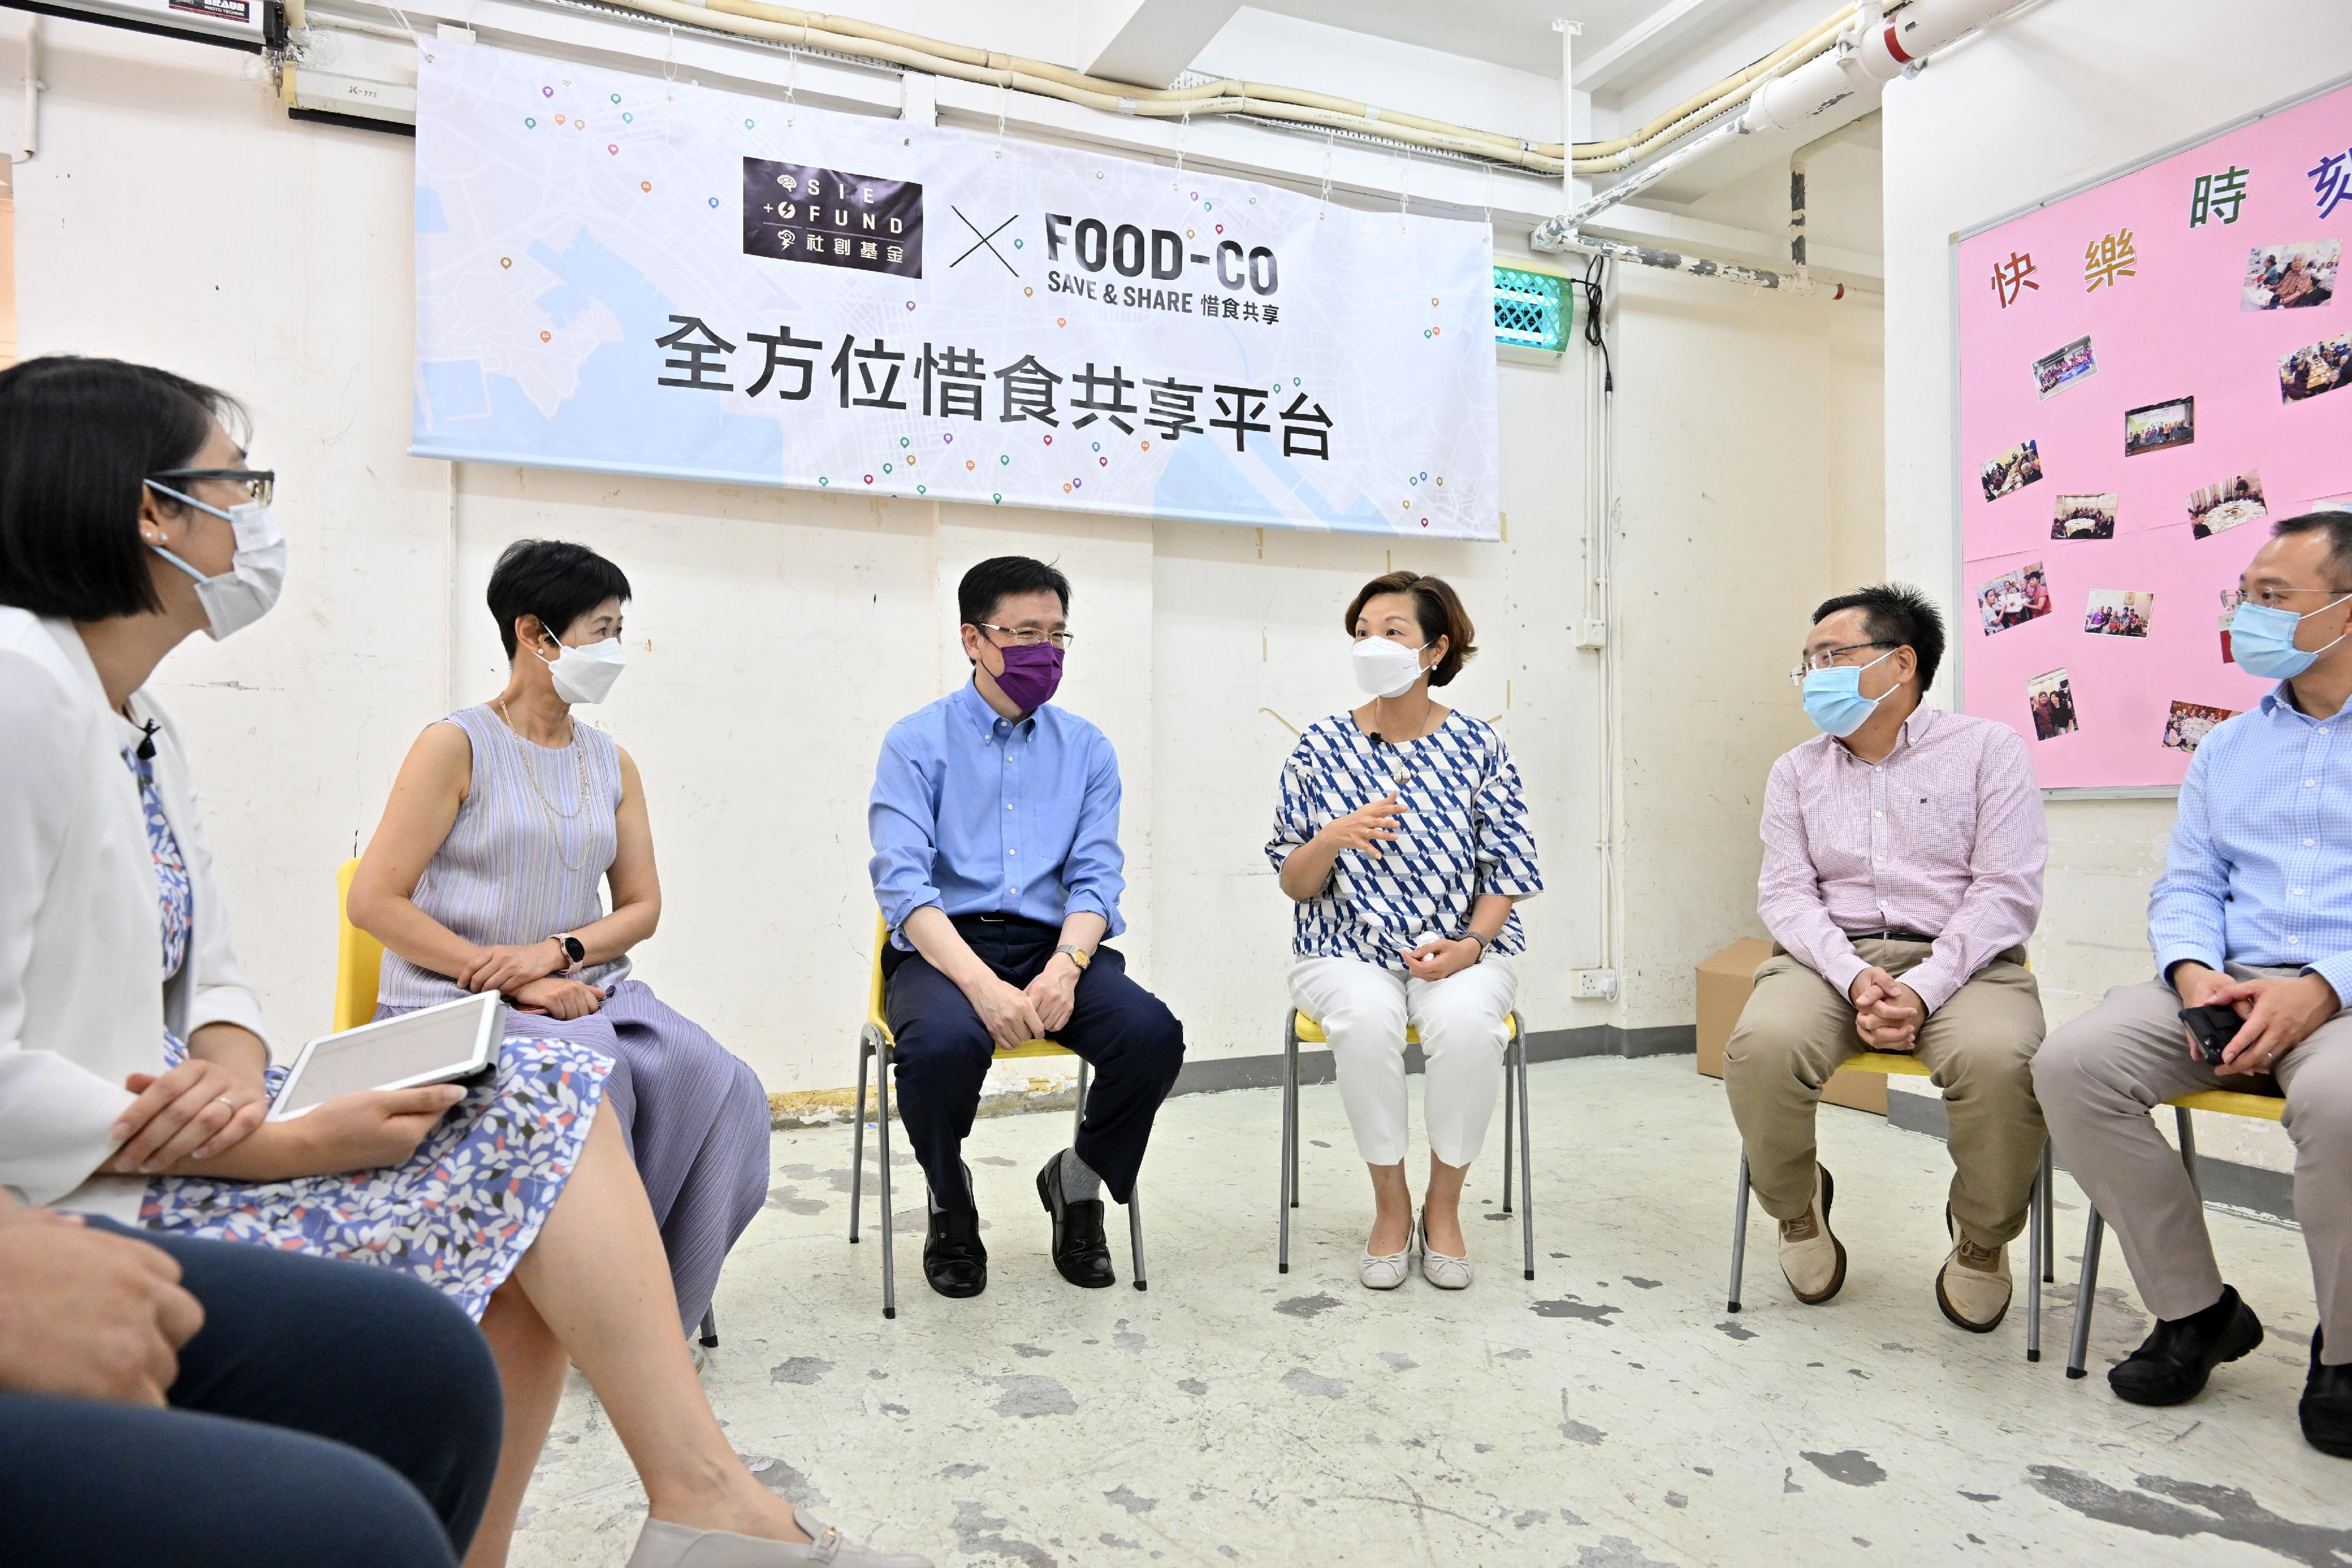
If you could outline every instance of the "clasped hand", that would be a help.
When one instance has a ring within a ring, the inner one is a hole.
[[[551,975],[565,966],[551,938],[527,945],[495,945],[478,948],[454,977],[457,983],[469,992],[499,991],[512,994],[526,984]]]
[[[518,1010],[566,1020],[583,1018],[598,1010],[610,993],[604,989],[576,980],[551,975],[516,986],[504,993]]]
[[[181,1268],[166,1251],[142,1241],[83,1226],[79,1218],[37,1208],[0,1208],[0,1389],[161,1406],[177,1375],[176,1352],[195,1334],[205,1322],[202,1305],[180,1285]]]
[[[115,1119],[109,1135],[121,1145],[100,1168],[103,1174],[152,1174],[187,1159],[199,1160],[245,1141],[261,1124],[268,1112],[268,1101],[257,1086],[217,1061],[191,1057],[162,1074],[132,1074],[124,1086],[138,1098]]]
[[[1877,967],[1867,967],[1854,980],[1849,995],[1856,1009],[1855,1026],[1858,1036],[1872,1050],[1894,1052],[1909,1051],[1916,1047],[1918,1030],[1927,1012],[1915,989]]]
[[[969,998],[998,1051],[1010,1051],[1066,1026],[1075,1008],[1075,992],[1080,970],[1067,956],[1057,953],[1025,988],[1018,988],[990,974]]]
[[[2185,964],[2175,970],[2176,988],[2185,1007],[2231,1006],[2243,1020],[2215,1070],[2222,1074],[2253,1074],[2273,1072],[2277,1061],[2339,1011],[2340,1003],[2332,985],[2318,974],[2238,980],[2222,972]],[[2202,1051],[2191,1035],[2188,1039],[2192,1058],[2202,1061]]]
[[[1426,981],[1441,980],[1478,962],[1483,950],[1479,943],[1466,936],[1454,939],[1440,938],[1429,940],[1402,952],[1411,977]]]

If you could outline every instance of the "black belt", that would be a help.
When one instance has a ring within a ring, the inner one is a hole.
[[[1888,928],[1846,933],[1850,942],[1871,939],[1914,942],[1932,946],[1938,938],[1933,936],[1903,929]]]

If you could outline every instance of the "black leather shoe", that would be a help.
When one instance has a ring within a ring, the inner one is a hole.
[[[941,1296],[959,1299],[978,1296],[987,1285],[987,1253],[980,1237],[977,1210],[960,1212],[942,1210],[930,1214],[923,1258],[924,1273],[931,1288]]]
[[[2233,1287],[2225,1286],[2221,1298],[2211,1306],[2185,1320],[2159,1320],[2148,1338],[2131,1356],[2109,1370],[2108,1380],[2117,1397],[2147,1406],[2182,1404],[2202,1391],[2214,1366],[2242,1357],[2263,1343],[2263,1333],[2259,1321]]]
[[[1104,1231],[1102,1199],[1070,1201],[1064,1195],[1061,1176],[1061,1155],[1055,1154],[1038,1173],[1037,1188],[1043,1206],[1053,1220],[1051,1255],[1057,1270],[1069,1283],[1087,1289],[1108,1288],[1117,1283]]]
[[[2352,1364],[2330,1366],[2321,1364],[2322,1331],[2315,1327],[2313,1334],[2311,1367],[2299,1409],[2302,1428],[2309,1444],[2334,1457],[2352,1458]]]

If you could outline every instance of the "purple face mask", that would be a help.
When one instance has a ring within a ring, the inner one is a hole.
[[[1004,695],[1025,712],[1034,711],[1052,698],[1057,689],[1062,674],[1063,651],[1048,643],[1033,645],[1013,645],[999,648],[1004,663],[1003,674],[992,677]]]

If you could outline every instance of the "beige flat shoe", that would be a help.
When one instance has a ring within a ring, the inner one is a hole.
[[[1406,1249],[1385,1256],[1370,1254],[1367,1249],[1360,1260],[1360,1278],[1366,1288],[1377,1291],[1388,1291],[1397,1289],[1410,1274],[1412,1247],[1409,1243]]]
[[[1936,1284],[1937,1301],[1944,1315],[1956,1325],[1973,1333],[1989,1333],[1999,1326],[2013,1296],[2013,1287],[2005,1246],[1984,1249],[1956,1231],[1947,1207],[1948,1232],[1955,1232],[1955,1245],[1938,1273]]]
[[[1829,1228],[1828,1219],[1835,1190],[1832,1175],[1817,1163],[1815,1191],[1806,1214],[1780,1223],[1780,1265],[1798,1301],[1806,1304],[1821,1304],[1838,1294],[1846,1274],[1846,1252]]]
[[[1433,1285],[1443,1290],[1460,1290],[1469,1287],[1475,1276],[1474,1268],[1466,1257],[1453,1257],[1436,1252],[1427,1240],[1425,1209],[1418,1222],[1417,1239],[1423,1260],[1422,1268],[1423,1277]]]
[[[908,1554],[882,1553],[852,1542],[795,1504],[795,1522],[812,1539],[806,1543],[785,1542],[719,1531],[698,1531],[664,1521],[646,1520],[626,1568],[934,1568],[929,1559]]]

